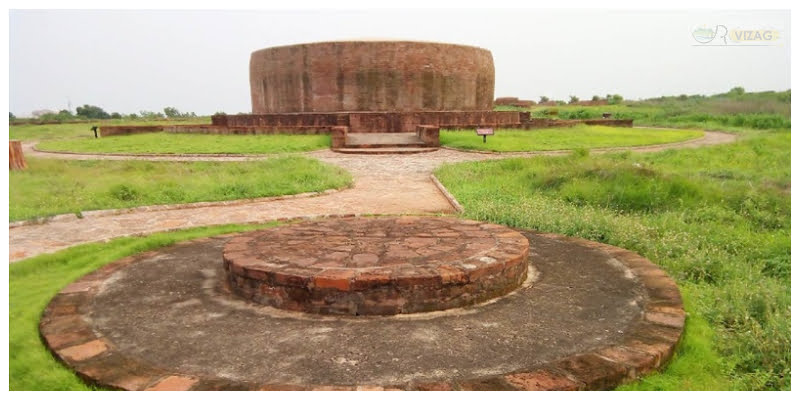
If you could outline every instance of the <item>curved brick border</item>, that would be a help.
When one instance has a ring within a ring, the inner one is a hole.
[[[674,148],[689,147],[694,144],[717,144],[713,138],[708,143],[710,134],[720,134],[729,136],[732,140],[722,142],[725,143],[732,142],[738,139],[738,135],[730,133],[715,131],[707,131],[703,130],[704,135],[698,138],[690,139],[682,141],[636,146],[620,146],[591,148],[589,153],[596,154],[630,150],[633,151],[648,151]],[[447,146],[441,146],[442,149],[468,153],[495,155],[502,155],[511,157],[515,156],[536,155],[566,155],[571,154],[574,150],[549,150],[527,151],[511,151],[507,152],[488,150],[463,149]],[[646,129],[669,130],[690,130],[692,129],[671,128],[639,126],[629,129]]]
[[[406,216],[402,217],[353,218],[334,221],[321,220],[245,233],[231,239],[224,247],[223,259],[230,290],[240,296],[254,302],[282,309],[322,314],[391,315],[441,310],[472,305],[507,294],[520,286],[527,276],[529,248],[528,239],[518,232],[500,225],[451,218]]]
[[[32,148],[35,152],[44,153],[72,155],[100,156],[111,157],[115,156],[124,157],[132,156],[137,157],[181,157],[186,158],[209,157],[219,157],[223,158],[227,157],[261,159],[272,157],[277,157],[285,155],[298,154],[304,154],[310,152],[321,150],[322,149],[313,150],[306,152],[282,153],[262,153],[256,154],[234,153],[115,153],[93,152],[80,152],[60,150],[45,150],[38,148],[39,141],[35,143]]]
[[[143,212],[188,209],[210,207],[215,207],[234,206],[247,204],[278,201],[314,197],[328,195],[342,191],[351,188],[352,184],[344,187],[315,192],[307,192],[289,195],[222,201],[195,202],[191,203],[175,204],[151,205],[120,209],[109,209],[82,211],[80,217],[73,213],[69,214],[60,214],[52,216],[26,220],[16,221],[9,223],[9,229],[21,226],[32,225],[37,225],[49,222],[80,220],[88,218],[115,215]]]
[[[40,334],[54,355],[90,384],[116,389],[133,390],[427,390],[595,390],[610,389],[663,367],[670,360],[683,333],[685,314],[677,285],[656,265],[633,252],[605,244],[554,234],[543,234],[554,239],[569,241],[603,251],[625,265],[641,281],[648,296],[644,309],[644,317],[630,328],[621,344],[596,349],[590,352],[572,355],[531,369],[521,370],[476,380],[445,380],[426,382],[413,382],[400,386],[334,386],[244,383],[217,377],[189,376],[157,368],[130,357],[117,350],[111,341],[96,334],[85,320],[92,300],[102,283],[116,271],[137,261],[156,255],[157,251],[145,252],[116,261],[88,274],[64,288],[54,297],[44,311],[40,323]],[[210,239],[205,238],[189,241],[196,244]]]
[[[568,155],[575,151],[571,149],[549,150],[525,151],[503,151],[485,150],[465,149],[447,146],[441,146],[441,148],[455,151],[480,154],[503,155],[513,156],[528,155]],[[636,150],[661,149],[667,146],[680,146],[700,142],[706,139],[705,135],[698,138],[675,142],[668,142],[656,144],[635,146],[625,146],[603,147],[593,148],[589,149],[590,153],[596,154],[619,151]]]

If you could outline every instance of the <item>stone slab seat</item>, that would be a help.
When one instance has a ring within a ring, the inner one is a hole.
[[[425,144],[414,131],[404,133],[348,133],[345,138],[345,148],[385,148],[390,147],[394,148],[411,147],[424,147]]]
[[[331,135],[331,150],[339,152],[370,154],[407,154],[418,152],[434,151],[439,148],[439,127],[432,125],[418,125],[415,132],[389,133],[357,133],[349,132],[348,126],[337,126],[332,128]]]

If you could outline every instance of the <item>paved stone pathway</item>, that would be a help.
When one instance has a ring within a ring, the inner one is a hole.
[[[410,155],[350,155],[321,150],[304,154],[310,157],[342,167],[351,172],[355,180],[354,187],[324,196],[257,202],[225,206],[214,206],[186,209],[158,210],[95,216],[76,220],[57,220],[35,225],[26,225],[9,228],[9,249],[10,261],[15,261],[45,253],[51,253],[82,243],[104,241],[123,236],[142,235],[163,231],[203,226],[237,223],[255,223],[284,218],[311,217],[347,214],[441,214],[454,212],[451,205],[431,181],[430,175],[437,166],[447,163],[539,155],[559,155],[567,153],[563,151],[492,154],[441,149],[435,152]],[[68,154],[35,151],[35,143],[24,143],[23,150],[26,156],[76,160],[85,159],[123,160],[128,159],[163,161],[246,161],[267,157],[231,156],[151,156]],[[686,148],[727,143],[736,141],[736,135],[718,132],[706,132],[705,137],[685,142],[641,147],[628,149],[638,152],[648,152],[674,148]],[[622,149],[621,148],[592,151],[599,153]]]

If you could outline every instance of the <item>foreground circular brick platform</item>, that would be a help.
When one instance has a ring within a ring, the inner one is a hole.
[[[609,389],[661,367],[669,361],[683,332],[684,313],[678,288],[656,265],[629,251],[602,244],[558,235],[522,232],[530,242],[528,279],[518,290],[491,301],[460,309],[394,316],[329,316],[287,311],[254,304],[228,292],[220,254],[233,235],[196,240],[119,260],[81,278],[63,289],[47,306],[40,322],[40,334],[52,353],[86,381],[103,387],[132,390],[209,390],[213,389],[282,390],[484,390],[543,390]]]
[[[523,235],[506,227],[474,221],[445,218],[407,216],[399,217],[335,219],[308,222],[248,233],[231,239],[224,249],[223,258],[231,290],[249,300],[283,309],[325,314],[386,315],[441,310],[470,305],[503,295],[517,288],[526,278],[529,243]]]

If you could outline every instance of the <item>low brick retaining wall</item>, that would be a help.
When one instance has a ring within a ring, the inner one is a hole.
[[[288,126],[284,127],[278,126],[234,126],[230,127],[226,126],[204,125],[176,125],[165,127],[164,131],[171,133],[192,133],[215,134],[295,134],[303,135],[304,134],[330,134],[335,130],[336,126]]]
[[[530,113],[483,111],[423,111],[419,112],[355,112],[313,113],[258,114],[240,115],[218,115],[212,117],[212,125],[216,126],[237,127],[276,127],[282,129],[292,129],[303,126],[348,126],[351,133],[414,132],[417,125],[460,126],[496,126],[515,125],[529,119]]]
[[[165,130],[165,126],[161,125],[121,125],[115,126],[100,126],[99,128],[101,137],[130,134],[139,133],[145,133],[160,132]]]
[[[565,120],[541,118],[530,119],[530,112],[456,111],[452,112],[369,112],[347,113],[301,113],[250,115],[213,115],[211,125],[100,126],[101,136],[108,136],[165,131],[171,133],[239,134],[330,134],[340,127],[346,127],[348,133],[377,133],[416,132],[418,126],[435,126],[441,129],[455,130],[483,128],[506,129],[535,129],[557,127],[568,127],[580,124],[620,127],[633,127],[633,119],[603,119]]]

